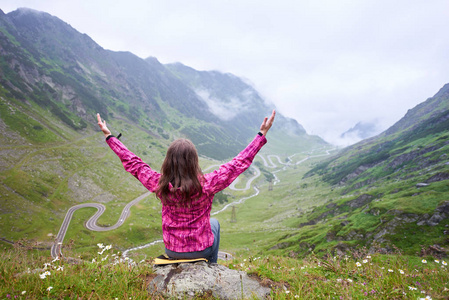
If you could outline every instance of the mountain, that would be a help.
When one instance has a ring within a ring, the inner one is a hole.
[[[340,135],[340,138],[349,142],[349,144],[353,144],[355,140],[357,142],[371,137],[379,133],[376,122],[358,122],[355,126],[349,129]]]
[[[320,203],[303,214],[285,221],[300,229],[300,233],[280,239],[271,249],[301,255],[315,251],[324,253],[329,250],[341,254],[351,249],[365,247],[372,252],[392,253],[400,250],[413,256],[417,253],[433,255],[437,257],[447,255],[449,243],[447,237],[449,221],[449,85],[447,83],[437,94],[408,111],[405,116],[384,132],[375,137],[369,138],[342,150],[335,155],[315,164],[304,176],[305,186],[310,182],[320,182],[326,184],[315,192],[320,195]]]
[[[76,204],[88,202],[107,203],[108,210],[99,222],[106,227],[112,219],[118,219],[123,206],[145,192],[144,188],[124,171],[116,157],[107,149],[97,125],[95,114],[99,111],[114,134],[122,133],[122,139],[127,146],[155,168],[159,169],[169,144],[174,138],[187,137],[194,142],[201,157],[201,164],[206,167],[234,156],[256,135],[263,117],[268,116],[275,107],[264,100],[253,86],[236,76],[215,71],[197,71],[181,64],[163,65],[155,58],[142,59],[129,52],[116,52],[104,49],[88,36],[79,32],[63,21],[46,13],[24,8],[5,14],[0,11],[0,151],[0,213],[2,222],[0,236],[13,240],[26,237],[48,242],[60,225],[68,208]],[[278,113],[265,150],[276,149],[288,155],[328,145],[320,137],[307,135],[302,126],[295,120],[287,118]],[[136,235],[133,240],[146,241],[160,234],[160,225],[148,228],[147,215],[140,216],[138,211],[134,217]],[[123,247],[132,244],[128,237],[133,237],[123,227],[115,232],[101,237],[109,240],[126,236],[121,241]],[[151,198],[140,205],[144,211],[158,211],[158,200]]]

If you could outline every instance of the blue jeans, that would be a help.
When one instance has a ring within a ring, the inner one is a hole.
[[[213,218],[210,219],[211,229],[214,236],[214,240],[213,245],[201,251],[189,252],[174,252],[168,249],[164,249],[167,255],[172,258],[184,259],[197,258],[207,258],[210,263],[217,263],[218,258],[218,254],[220,239],[220,225],[217,219]]]

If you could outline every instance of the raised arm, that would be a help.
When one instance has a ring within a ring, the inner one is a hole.
[[[156,190],[158,182],[160,175],[159,173],[151,169],[149,165],[141,160],[140,158],[126,148],[116,137],[112,136],[110,130],[106,127],[106,122],[101,120],[100,114],[97,114],[98,124],[103,133],[106,138],[106,142],[113,151],[120,159],[126,171],[130,173],[138,179],[146,188],[152,192]]]
[[[219,169],[205,175],[207,183],[207,187],[214,194],[222,190],[228,186],[242,173],[249,167],[258,152],[267,141],[265,136],[272,125],[275,117],[275,110],[273,110],[272,114],[269,118],[265,117],[260,128],[260,132],[248,146],[231,161],[225,164],[221,165]]]

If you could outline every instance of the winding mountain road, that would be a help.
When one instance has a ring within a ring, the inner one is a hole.
[[[121,226],[128,217],[130,213],[130,208],[134,205],[139,202],[146,197],[152,193],[148,192],[143,194],[130,202],[123,209],[118,221],[114,225],[107,227],[98,226],[97,222],[99,218],[104,212],[106,208],[103,204],[95,203],[86,203],[77,205],[70,208],[67,212],[54,243],[51,248],[51,256],[55,258],[62,255],[61,250],[62,243],[73,215],[76,210],[83,208],[90,207],[97,208],[97,212],[86,222],[85,227],[90,230],[95,231],[108,231],[116,229]]]
[[[249,168],[255,172],[253,176],[247,180],[246,185],[244,188],[236,188],[235,186],[238,182],[239,181],[239,177],[230,184],[229,188],[236,191],[244,191],[249,189],[251,185],[251,184],[255,179],[259,177],[261,173],[259,169],[255,166],[252,166]]]
[[[54,258],[63,256],[61,250],[63,241],[74,212],[79,209],[89,207],[97,208],[97,212],[86,222],[85,227],[90,230],[95,231],[108,231],[116,229],[121,226],[130,214],[130,208],[152,193],[150,192],[146,192],[130,202],[125,206],[118,220],[114,225],[107,227],[98,226],[97,221],[107,208],[103,204],[95,203],[86,203],[77,205],[70,208],[67,212],[59,231],[54,243],[51,248],[51,256]],[[284,165],[284,167],[271,173],[275,176],[275,184],[280,181],[274,173],[284,170],[287,166],[292,165],[291,162],[283,163],[278,155],[268,155],[267,158],[270,163],[269,165],[267,161],[261,154],[256,155],[263,160],[265,167],[272,168],[279,167],[270,159],[273,157],[277,158],[279,164]],[[256,166],[252,165],[251,168],[256,171],[253,176],[249,178],[244,188],[236,188],[235,185],[238,179],[233,182],[229,187],[231,190],[242,191],[250,189],[252,182],[260,176],[261,172]],[[256,196],[261,192],[257,187],[253,187],[255,193],[249,196],[240,199],[226,205],[218,211],[211,213],[211,216],[218,214],[222,212],[232,205],[241,204],[246,200]],[[147,244],[125,250],[121,255],[126,258],[129,252],[149,247],[164,241],[160,239]],[[326,154],[321,155],[309,156],[295,163],[295,165],[301,164],[311,158],[329,155],[334,149],[326,150]],[[226,260],[232,258],[232,255],[228,253],[220,251],[219,254],[219,259]],[[215,167],[216,165],[207,167],[206,171]],[[295,154],[289,157],[289,162],[290,160]]]

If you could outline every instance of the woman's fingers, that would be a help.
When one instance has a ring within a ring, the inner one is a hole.
[[[102,121],[99,113],[97,113],[97,116],[98,124],[102,130],[104,128],[102,127],[107,127],[106,125],[106,121],[104,120]]]
[[[274,109],[272,113],[272,115],[270,117],[268,122],[271,124],[273,123],[275,116],[276,113]]]

